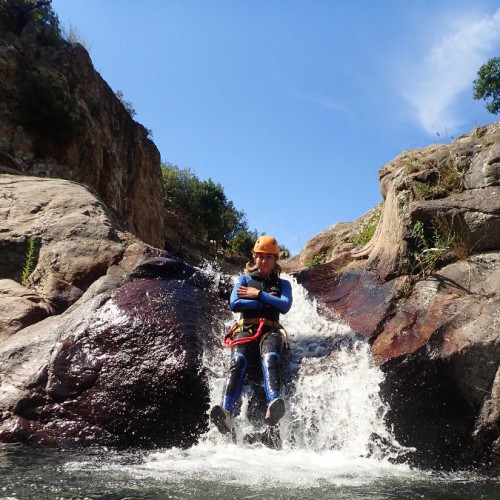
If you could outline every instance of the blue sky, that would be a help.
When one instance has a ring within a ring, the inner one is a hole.
[[[405,150],[448,141],[479,126],[499,119],[485,110],[483,102],[472,99],[472,83],[480,66],[490,58],[500,55],[500,6],[497,1],[477,0],[284,1],[162,0],[53,0],[52,5],[65,29],[75,29],[88,47],[95,68],[115,91],[121,90],[137,112],[135,119],[150,130],[163,160],[194,171],[200,179],[218,181],[238,209],[245,211],[250,229],[272,234],[294,254],[299,252],[308,239],[335,223],[354,221],[381,200],[377,173],[383,165]]]

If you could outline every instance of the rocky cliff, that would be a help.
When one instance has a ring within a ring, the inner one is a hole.
[[[0,160],[0,172],[19,172],[40,177],[51,177],[71,180],[92,188],[109,208],[122,215],[132,232],[144,241],[159,248],[163,248],[164,214],[160,154],[143,126],[134,121],[114,92],[95,70],[87,52],[82,45],[65,42],[55,35],[49,25],[42,30],[35,30],[28,24],[20,34],[0,28]]]
[[[221,311],[227,311],[228,287],[223,281],[213,282],[199,270],[171,258],[163,251],[143,243],[85,186],[68,180],[18,175],[0,174],[0,206],[2,262],[0,268],[0,442],[20,442],[50,446],[103,445],[190,446],[206,430],[209,394],[205,371],[201,361],[204,345],[215,342],[207,325],[212,325],[218,336],[223,329]],[[27,234],[34,236],[34,260],[25,287],[18,284],[24,263],[16,249],[28,245]]]
[[[439,466],[479,463],[496,471],[500,470],[500,402],[498,390],[500,371],[500,158],[500,122],[477,129],[451,143],[405,152],[383,167],[379,175],[384,203],[354,223],[336,225],[310,240],[301,254],[284,265],[320,301],[325,312],[348,323],[353,330],[365,336],[372,345],[375,358],[387,375],[382,391],[391,408],[388,418],[401,442],[416,449],[415,460]],[[373,235],[363,247],[358,243],[371,227]]]

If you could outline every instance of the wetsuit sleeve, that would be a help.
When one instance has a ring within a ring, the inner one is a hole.
[[[257,299],[251,299],[239,298],[237,294],[237,289],[241,286],[247,286],[248,282],[245,276],[240,276],[237,281],[235,285],[231,294],[230,301],[230,307],[233,312],[238,312],[251,309],[258,309],[263,307],[263,303]]]
[[[272,306],[277,309],[284,314],[288,312],[291,307],[293,301],[292,296],[292,291],[290,282],[286,280],[281,280],[282,288],[280,297],[275,296],[263,291],[260,294],[260,301],[266,305]]]
[[[247,286],[247,281],[244,276],[240,276],[233,289],[230,299],[230,304],[232,312],[238,312],[253,309],[262,309],[266,304],[277,309],[283,314],[289,311],[292,304],[292,295],[291,284],[286,280],[282,280],[282,284],[281,297],[277,297],[261,290],[260,299],[249,299],[239,298],[237,294],[237,289],[241,286]]]

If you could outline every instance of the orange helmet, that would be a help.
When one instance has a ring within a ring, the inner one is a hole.
[[[271,236],[265,235],[258,238],[253,248],[253,253],[265,253],[279,255],[279,248],[277,240]]]

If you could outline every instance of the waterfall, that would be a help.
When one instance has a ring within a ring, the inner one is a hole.
[[[292,276],[282,276],[292,282],[294,302],[290,312],[282,317],[282,323],[289,335],[289,345],[283,377],[285,384],[286,414],[280,422],[282,449],[271,449],[261,444],[246,444],[242,438],[251,428],[245,413],[250,395],[248,388],[243,391],[241,414],[235,418],[236,442],[226,435],[222,435],[212,426],[196,446],[188,450],[168,450],[152,454],[146,468],[169,475],[170,481],[188,474],[191,480],[229,485],[242,484],[249,486],[263,481],[271,488],[285,486],[295,488],[309,487],[323,481],[338,484],[350,483],[390,475],[391,477],[408,474],[409,466],[395,464],[393,460],[405,451],[396,441],[383,421],[387,410],[379,395],[379,385],[384,375],[373,361],[368,343],[352,332],[346,325],[327,319],[318,312],[318,306]],[[219,403],[226,376],[229,352],[221,347],[215,355],[205,356],[204,363],[210,375],[211,405]],[[213,332],[222,337],[224,332]]]
[[[387,410],[379,395],[379,385],[383,379],[383,373],[373,362],[369,345],[364,339],[350,331],[346,325],[326,319],[319,313],[316,301],[309,298],[304,288],[299,285],[293,277],[283,276],[292,283],[294,302],[290,312],[282,317],[282,323],[289,336],[289,349],[285,356],[286,362],[283,373],[287,413],[279,425],[284,449],[299,449],[317,452],[336,450],[353,457],[375,455],[381,458],[400,447],[385,426],[384,419]],[[211,388],[212,404],[218,403],[223,388],[228,360],[228,352],[221,348],[219,356],[204,361],[212,373]],[[244,390],[241,414],[235,420],[237,430],[246,431],[249,427],[245,415],[249,397],[249,392]]]
[[[160,450],[116,450],[104,448],[73,450],[44,450],[7,445],[0,449],[0,490],[5,498],[186,498],[201,500],[227,498],[279,499],[299,498],[307,500],[338,498],[349,500],[364,498],[498,498],[500,483],[497,478],[483,477],[467,471],[437,472],[416,469],[404,463],[406,450],[397,442],[383,420],[388,409],[380,398],[379,389],[383,374],[373,361],[369,345],[345,326],[322,316],[317,305],[291,277],[285,277],[292,282],[294,303],[290,312],[281,319],[289,334],[290,349],[287,353],[283,373],[285,385],[286,414],[280,422],[281,448],[271,448],[257,441],[250,444],[243,438],[254,428],[245,415],[253,388],[246,388],[242,398],[242,411],[235,419],[236,439],[219,433],[213,426],[200,438],[198,444],[187,449],[175,448]],[[219,318],[214,318],[214,331],[202,333],[207,342],[204,361],[209,378],[212,405],[220,400],[230,353],[220,345],[223,331],[219,331],[222,318],[228,317],[230,310],[224,309]],[[226,288],[227,278],[210,269],[204,269],[215,294]]]

